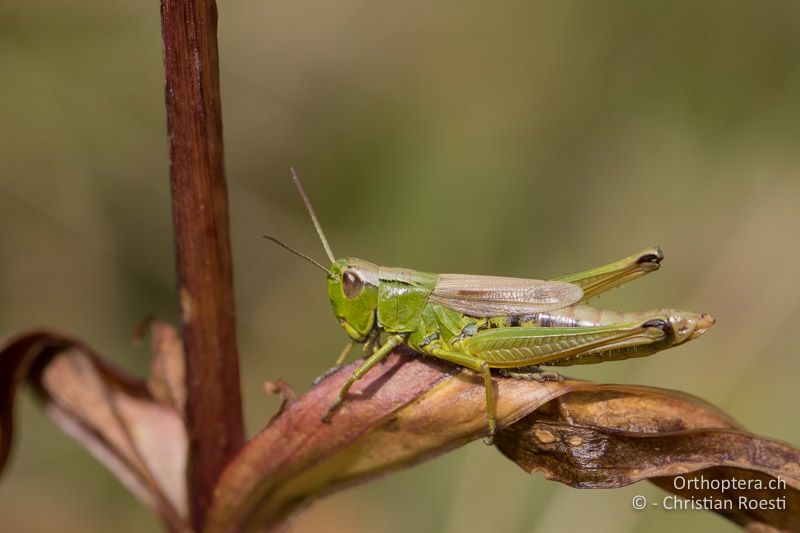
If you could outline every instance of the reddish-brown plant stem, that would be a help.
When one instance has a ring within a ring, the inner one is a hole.
[[[217,42],[217,12],[214,0],[161,0],[161,9],[166,79],[166,102],[171,161],[170,170],[179,298],[187,373],[187,398],[186,413],[189,436],[189,459],[187,470],[192,526],[201,530],[217,477],[227,461],[243,444],[244,438],[235,329],[232,271],[228,225],[227,194],[224,171]]]

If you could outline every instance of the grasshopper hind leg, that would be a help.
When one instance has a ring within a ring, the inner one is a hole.
[[[521,380],[542,382],[553,381],[563,381],[563,377],[557,372],[549,371],[545,371],[536,366],[527,366],[513,369],[498,369],[498,373],[503,376]]]

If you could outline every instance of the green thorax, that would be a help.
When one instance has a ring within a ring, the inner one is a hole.
[[[381,328],[389,332],[410,332],[416,330],[419,326],[422,314],[431,293],[438,279],[438,274],[421,272],[398,268],[380,267],[379,271],[378,323]]]

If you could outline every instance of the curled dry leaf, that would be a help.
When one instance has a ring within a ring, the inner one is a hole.
[[[285,409],[232,460],[220,478],[207,525],[210,532],[280,528],[293,515],[322,495],[431,458],[486,434],[484,389],[479,376],[431,359],[395,352],[354,386],[349,397],[327,425],[319,420],[355,365],[351,365],[330,376]],[[741,431],[731,419],[703,401],[681,393],[652,388],[605,385],[571,380],[541,383],[495,377],[499,431],[497,439],[500,450],[528,470],[544,470],[547,476],[578,487],[617,487],[652,477],[660,485],[670,476],[721,465],[787,476],[796,466],[797,450]],[[721,454],[734,434],[770,456]],[[796,525],[795,518],[748,515],[737,522],[777,526]],[[650,441],[650,447],[635,444],[650,438],[664,438],[663,442]],[[676,435],[691,435],[682,444]]]
[[[648,478],[662,488],[692,500],[751,530],[760,531],[775,529],[785,531],[800,531],[800,451],[784,443],[746,432],[727,416],[701,400],[679,392],[645,387],[595,384],[590,388],[573,391],[553,400],[502,432],[497,438],[497,446],[505,455],[528,471],[543,471],[546,477],[579,488],[607,488],[620,487]],[[735,480],[743,481],[725,491],[710,489],[712,480]],[[774,502],[775,509],[752,508],[759,502]],[[690,480],[702,478],[708,483]]]
[[[84,445],[95,457],[103,463],[140,499],[156,512],[171,530],[186,530],[187,499],[185,477],[187,439],[182,417],[173,404],[177,391],[164,383],[169,380],[163,373],[149,382],[129,376],[104,362],[81,342],[66,335],[49,331],[32,331],[9,339],[0,345],[0,426],[2,430],[0,453],[0,469],[8,457],[13,431],[13,405],[16,388],[25,380],[29,383],[48,414],[62,429]],[[158,347],[160,340],[173,347],[167,340],[173,335],[168,326],[157,324],[154,330],[154,342]],[[156,352],[157,365],[167,365],[163,360],[169,354]]]

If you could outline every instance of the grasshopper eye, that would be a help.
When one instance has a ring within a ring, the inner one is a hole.
[[[364,284],[363,279],[355,272],[351,270],[347,270],[343,273],[342,280],[343,292],[347,298],[354,298],[362,291]]]

